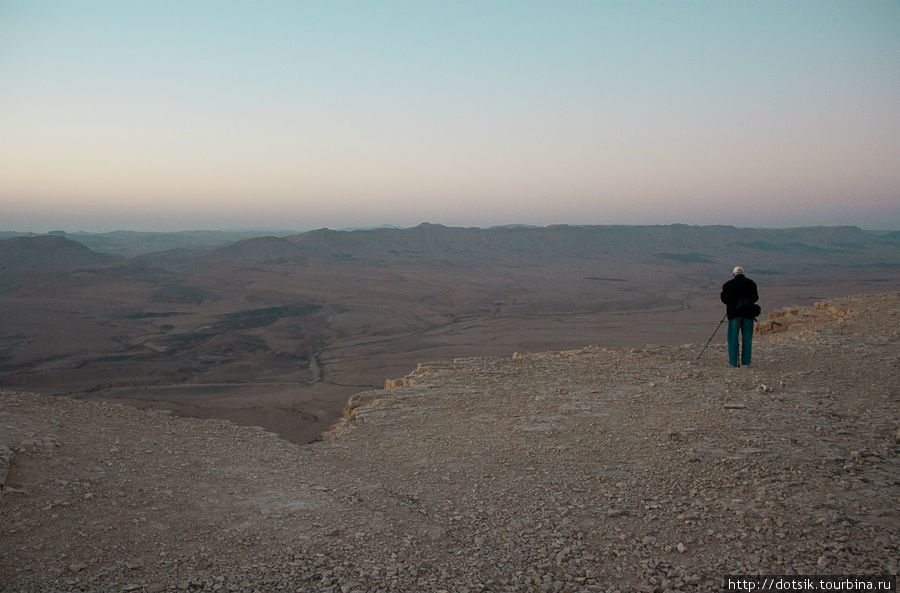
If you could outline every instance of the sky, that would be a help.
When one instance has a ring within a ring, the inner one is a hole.
[[[0,0],[0,230],[49,231],[338,228],[428,222],[459,226],[514,224],[719,224],[776,227],[849,224],[873,229],[900,230],[900,0],[617,1],[533,0],[304,1]]]

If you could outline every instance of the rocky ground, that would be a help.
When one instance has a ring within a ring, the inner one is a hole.
[[[898,443],[900,432],[900,292],[847,298],[778,313],[760,326],[751,367],[728,367],[721,333],[699,361],[700,345],[614,349],[593,346],[580,350],[426,363],[387,390],[354,395],[341,421],[322,442],[297,447],[267,432],[213,420],[198,420],[116,406],[10,392],[0,394],[0,578],[0,591],[281,591],[302,592],[453,591],[718,591],[727,573],[896,575],[900,544]]]

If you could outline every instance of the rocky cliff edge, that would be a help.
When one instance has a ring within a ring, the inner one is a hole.
[[[352,398],[341,420],[322,442],[299,448],[261,430],[120,407],[5,391],[0,399],[0,591],[358,591],[716,591],[727,574],[895,574],[900,540],[898,442],[900,438],[900,293],[849,297],[780,312],[760,323],[751,367],[730,368],[720,339],[698,360],[701,345],[615,349],[592,346],[579,350],[423,363],[409,376]]]

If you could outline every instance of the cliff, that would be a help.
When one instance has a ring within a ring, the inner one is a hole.
[[[896,574],[900,535],[897,511],[900,427],[900,293],[851,297],[778,312],[758,335],[751,367],[729,368],[720,339],[698,360],[702,345],[617,349],[592,346],[579,350],[423,363],[406,378],[351,398],[344,418],[323,442],[297,447],[261,430],[107,405],[10,392],[0,395],[0,445],[8,448],[5,488],[0,493],[0,590],[5,591],[565,591],[718,591],[726,574]]]

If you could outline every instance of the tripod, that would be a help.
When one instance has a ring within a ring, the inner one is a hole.
[[[712,334],[704,347],[696,359],[699,360],[702,355],[705,351],[720,327],[723,324],[727,317],[727,312],[726,314],[719,323]]]

